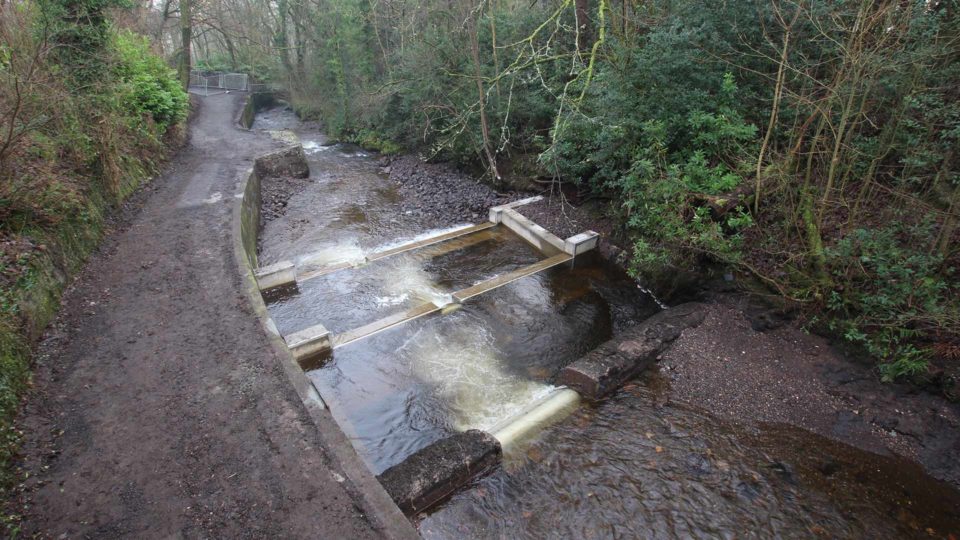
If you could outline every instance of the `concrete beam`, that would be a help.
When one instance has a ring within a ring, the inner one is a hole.
[[[561,253],[552,257],[532,264],[482,282],[467,288],[453,293],[452,297],[454,301],[461,303],[473,297],[502,286],[522,278],[528,276],[569,261],[571,257],[565,253]]]
[[[558,388],[553,392],[529,405],[517,414],[499,423],[491,429],[492,435],[499,442],[504,454],[509,454],[524,442],[529,440],[542,430],[550,425],[563,419],[576,409],[580,401],[580,396],[576,391],[566,388]]]
[[[390,315],[355,329],[339,334],[332,339],[332,348],[338,348],[368,337],[401,324],[441,311],[442,307],[432,303],[424,303],[402,312]]]
[[[599,238],[599,234],[593,231],[587,231],[568,238],[564,242],[564,251],[571,256],[576,256],[596,248]]]
[[[491,207],[489,211],[489,221],[495,224],[501,223],[502,212],[505,210],[510,209],[540,201],[544,198],[538,195],[502,205]]]
[[[418,451],[379,475],[378,479],[400,509],[409,516],[423,511],[438,503],[475,478],[488,472],[501,462],[501,446],[493,436],[478,430],[469,430],[435,442]]]
[[[564,241],[541,226],[532,221],[513,209],[508,208],[501,211],[499,216],[502,224],[531,244],[539,250],[549,254],[559,252],[563,252],[565,246]]]
[[[335,263],[305,272],[298,277],[301,282],[346,269],[353,268],[384,258],[414,250],[424,249],[431,246],[442,244],[432,253],[441,254],[451,249],[456,249],[468,245],[473,241],[485,241],[491,237],[482,235],[483,232],[493,227],[494,223],[482,223],[451,231],[421,238],[421,239],[389,248],[364,254],[360,259]],[[464,240],[463,236],[468,237],[473,240]],[[462,243],[456,241],[461,239]]]
[[[263,291],[285,286],[295,286],[297,278],[296,272],[296,268],[293,262],[287,261],[280,262],[257,269],[254,273],[260,290]]]
[[[330,333],[321,323],[284,337],[287,346],[294,358],[299,362],[307,360],[330,351],[331,345]]]
[[[658,355],[687,328],[698,326],[704,320],[706,313],[704,304],[689,303],[664,310],[617,337],[602,344],[596,349],[564,368],[557,377],[557,382],[578,391],[585,399],[598,400],[611,394],[623,384],[654,362]]]

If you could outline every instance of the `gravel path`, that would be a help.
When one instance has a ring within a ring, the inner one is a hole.
[[[356,489],[352,486],[288,382],[241,290],[230,238],[231,206],[239,173],[251,165],[250,158],[276,145],[264,136],[234,128],[233,119],[242,96],[231,94],[205,98],[190,129],[191,140],[169,167],[126,208],[127,218],[112,232],[64,297],[62,313],[42,343],[31,393],[18,422],[25,435],[18,475],[25,480],[7,500],[7,511],[23,515],[23,534],[49,537],[222,538],[265,537],[360,538],[383,536]]]

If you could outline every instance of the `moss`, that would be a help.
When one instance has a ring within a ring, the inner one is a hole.
[[[385,155],[392,155],[400,153],[402,149],[398,144],[375,131],[369,130],[362,130],[348,139],[352,142],[365,149],[375,151]]]

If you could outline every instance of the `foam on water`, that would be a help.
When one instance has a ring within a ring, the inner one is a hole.
[[[377,246],[372,252],[376,253],[385,251],[409,244],[432,238],[438,236],[466,229],[474,225],[467,223],[445,228],[432,229],[410,237],[402,237]]]
[[[349,241],[331,246],[326,246],[313,251],[305,255],[298,257],[296,261],[297,266],[305,268],[319,267],[347,262],[361,264],[365,259],[364,252],[355,238]]]
[[[325,146],[321,144],[317,141],[311,140],[302,140],[302,146],[305,152],[310,155],[316,154],[323,151],[328,150],[331,146]]]
[[[405,342],[401,352],[410,358],[413,375],[433,386],[435,394],[447,404],[452,416],[451,421],[454,428],[460,430],[475,429],[488,430],[502,420],[515,414],[533,401],[555,390],[554,386],[523,378],[508,370],[495,345],[494,337],[482,326],[459,320],[461,324],[431,325],[419,330]]]
[[[389,260],[384,271],[379,273],[382,279],[383,289],[387,294],[386,298],[393,298],[395,303],[399,303],[408,299],[412,298],[421,303],[433,303],[441,308],[452,300],[451,295],[437,287],[432,277],[414,260],[407,258]]]
[[[399,305],[405,302],[409,299],[409,295],[405,293],[401,294],[392,296],[379,296],[375,298],[376,303],[378,307],[385,307],[390,306]]]

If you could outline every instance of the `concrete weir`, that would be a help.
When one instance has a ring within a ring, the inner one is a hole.
[[[494,223],[482,223],[475,225],[469,226],[449,232],[439,234],[393,247],[375,251],[364,255],[359,261],[350,261],[333,264],[309,271],[295,277],[300,283],[314,278],[327,275],[342,270],[355,267],[391,256],[434,245],[477,233],[493,227]]]
[[[469,299],[522,278],[569,261],[573,258],[566,254],[562,253],[552,257],[477,284],[468,288],[455,292],[451,296],[452,302],[445,305],[440,305],[433,303],[425,303],[405,311],[388,316],[350,331],[335,336],[331,341],[331,347],[335,349],[355,342],[407,322],[439,312],[446,312]]]
[[[475,297],[523,278],[568,262],[597,246],[598,234],[590,230],[563,240],[516,211],[522,205],[538,201],[542,197],[533,197],[490,209],[489,222],[445,232],[363,254],[353,260],[311,269],[308,264],[298,272],[297,263],[286,261],[258,268],[256,257],[256,236],[259,224],[259,209],[242,215],[241,226],[246,267],[260,292],[294,286],[307,280],[413,250],[421,250],[427,255],[444,253],[490,239],[490,229],[499,225],[506,227],[545,254],[545,259],[452,293],[448,304],[428,302],[388,316],[338,335],[332,335],[322,323],[282,337],[284,348],[295,365],[306,366],[334,350],[418,318],[446,312]],[[582,396],[573,389],[559,386],[492,427],[489,431],[469,430],[435,442],[409,456],[380,475],[378,479],[397,506],[407,515],[416,514],[443,500],[471,480],[486,473],[517,452],[542,429],[564,418],[579,405]],[[250,176],[257,181],[252,190],[249,182],[245,191],[245,208],[259,203],[259,177],[263,169],[259,163]],[[301,369],[296,377],[297,385],[304,385],[305,373]],[[288,151],[278,155],[295,158],[299,153]],[[265,326],[275,329],[264,312]]]
[[[515,449],[535,436],[546,427],[561,420],[570,414],[580,404],[580,396],[576,391],[561,387],[527,406],[519,412],[495,425],[490,431],[500,444],[504,454],[509,454]]]
[[[522,278],[570,261],[577,255],[584,253],[597,246],[598,233],[590,231],[562,240],[514,211],[514,207],[536,201],[541,197],[534,197],[491,209],[491,216],[498,216],[512,223],[522,237],[552,256],[527,266],[490,279],[453,293],[451,304],[445,305],[426,303],[414,307],[406,311],[390,315],[360,327],[335,336],[329,340],[329,350],[344,346],[407,322],[439,312],[446,312],[469,299]],[[363,261],[371,261],[412,250],[474,237],[497,224],[492,221],[394,247],[373,253],[365,257]],[[358,265],[352,261],[329,266],[294,278],[301,281]],[[280,263],[271,272],[294,272],[292,263]],[[466,244],[452,243],[450,249],[461,247]],[[315,355],[326,351],[319,350],[310,352]],[[539,244],[529,239],[544,239]]]

